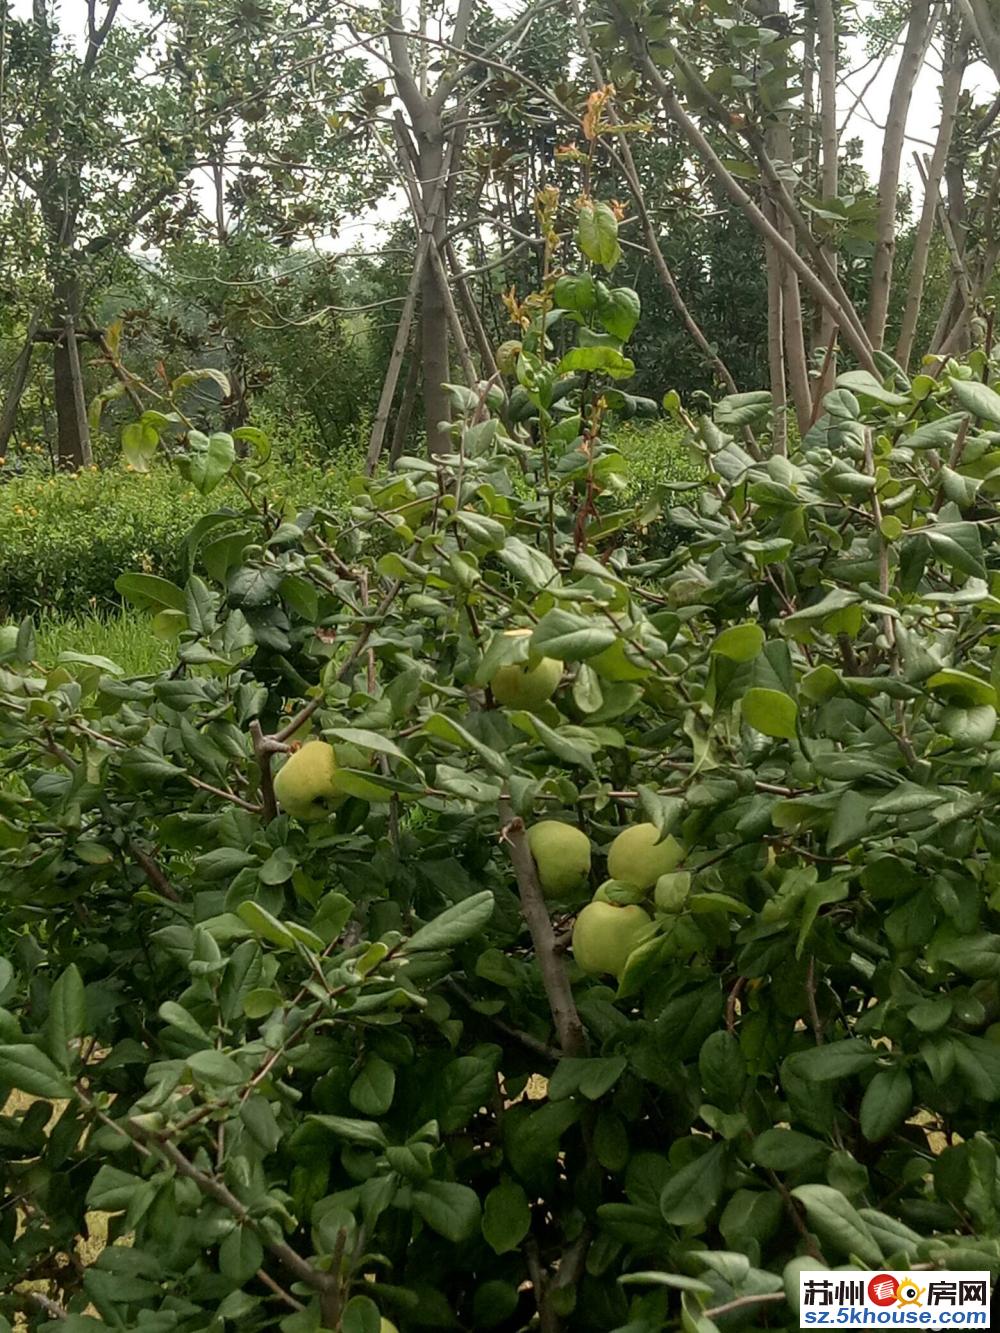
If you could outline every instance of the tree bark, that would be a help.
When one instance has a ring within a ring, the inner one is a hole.
[[[883,143],[878,190],[878,210],[875,248],[870,285],[866,328],[873,347],[882,348],[888,313],[896,242],[897,198],[901,158],[905,139],[906,123],[914,87],[934,26],[930,0],[912,0],[908,26],[891,94]]]
[[[933,235],[938,197],[954,133],[960,95],[968,57],[968,38],[962,31],[948,39],[941,91],[941,116],[934,148],[928,170],[928,181],[909,266],[909,285],[894,357],[907,370],[912,353],[915,334],[922,306],[923,288]]]
[[[53,323],[64,330],[64,337],[53,346],[54,393],[57,421],[57,442],[59,466],[71,470],[78,470],[93,463],[86,403],[76,332],[80,314],[79,282],[74,278],[62,278],[56,282]]]

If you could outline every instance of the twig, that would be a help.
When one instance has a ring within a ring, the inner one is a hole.
[[[787,1299],[784,1292],[771,1292],[739,1297],[715,1307],[707,1309],[702,1312],[702,1318],[712,1319],[752,1305],[783,1302]]]
[[[294,1310],[302,1312],[306,1307],[276,1282],[262,1267],[257,1270],[256,1277],[260,1282],[271,1290],[277,1297]]]
[[[818,1010],[816,996],[815,956],[811,955],[808,966],[805,985],[811,1025],[813,1029],[817,1046],[823,1045],[825,1041],[823,1027]]]
[[[534,861],[528,843],[523,819],[514,816],[509,802],[501,799],[500,812],[502,823],[501,838],[507,845],[517,880],[523,913],[533,941],[536,957],[562,1053],[568,1056],[586,1055],[587,1042],[564,965],[556,950],[553,928],[540,886]]]
[[[271,766],[271,757],[274,752],[274,743],[271,738],[264,735],[259,721],[255,719],[250,722],[249,731],[259,772],[261,811],[265,823],[271,822],[277,815],[277,803],[274,790]]]
[[[35,1304],[51,1318],[61,1321],[66,1321],[69,1317],[68,1312],[60,1305],[52,1299],[37,1291],[26,1293],[28,1301]]]
[[[483,1015],[498,1030],[527,1049],[553,1063],[557,1063],[562,1056],[562,1052],[532,1036],[528,1033],[509,1024],[495,1015]],[[471,1007],[474,1003],[474,997],[457,982],[449,978],[447,984],[450,989]]]

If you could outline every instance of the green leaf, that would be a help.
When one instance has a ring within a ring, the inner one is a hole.
[[[618,239],[618,223],[614,211],[604,202],[586,203],[580,208],[577,237],[580,248],[584,255],[593,262],[602,265],[608,272],[616,265],[621,256],[621,249]]]
[[[628,340],[639,321],[641,313],[641,305],[639,295],[632,288],[622,287],[609,290],[603,283],[597,283],[596,290],[598,319],[606,331],[622,341]]]
[[[480,1229],[481,1215],[479,1198],[472,1188],[456,1183],[430,1180],[413,1193],[413,1208],[430,1228],[455,1245],[472,1238]]]
[[[210,1084],[230,1087],[238,1085],[244,1081],[244,1075],[236,1061],[219,1050],[204,1050],[195,1052],[187,1057],[187,1064],[197,1081],[202,1081]]]
[[[770,413],[773,401],[770,391],[754,391],[728,395],[719,401],[714,408],[714,419],[716,424],[722,427],[734,429],[753,424]]]
[[[128,572],[119,576],[115,581],[115,589],[132,604],[144,610],[150,609],[154,610],[169,609],[185,612],[185,596],[183,590],[167,579],[152,575],[132,572]]]
[[[352,1298],[344,1307],[340,1322],[341,1333],[380,1333],[383,1322],[377,1306],[370,1298],[360,1295]]]
[[[557,569],[549,557],[541,550],[524,542],[519,538],[511,536],[507,538],[503,547],[498,553],[498,558],[519,579],[530,588],[537,591],[558,582],[559,577]]]
[[[1000,395],[993,389],[977,380],[968,380],[953,378],[951,382],[952,393],[963,409],[979,419],[993,422],[1000,426]]]
[[[496,907],[492,891],[484,890],[463,900],[446,910],[416,932],[405,944],[405,951],[409,953],[423,951],[448,949],[466,941],[481,932],[491,918]]]
[[[19,1043],[0,1045],[0,1085],[38,1097],[64,1099],[72,1096],[72,1084],[60,1071],[58,1067],[36,1046]]]
[[[556,368],[556,373],[560,375],[578,372],[593,373],[605,373],[615,380],[631,377],[635,372],[635,364],[615,348],[601,346],[579,346],[569,350],[561,359]]]
[[[858,1257],[867,1268],[879,1268],[884,1261],[881,1249],[870,1228],[850,1202],[838,1191],[827,1185],[811,1184],[797,1187],[790,1193],[804,1206],[811,1229],[815,1231],[824,1247],[828,1246],[843,1258]]]
[[[353,1108],[368,1116],[382,1116],[389,1110],[394,1097],[396,1076],[394,1068],[379,1056],[372,1053],[367,1056],[360,1072],[351,1087],[349,1094],[349,1100]]]
[[[864,1137],[873,1143],[884,1138],[910,1115],[913,1104],[913,1091],[910,1076],[904,1068],[897,1066],[890,1069],[880,1070],[867,1086],[860,1107],[860,1125]]]
[[[776,738],[794,739],[796,735],[796,725],[798,709],[794,700],[788,695],[776,690],[757,687],[752,687],[744,696],[742,702],[742,716],[745,723],[764,735]]]
[[[701,1047],[698,1063],[701,1083],[707,1100],[724,1108],[734,1107],[742,1095],[747,1078],[746,1061],[737,1038],[727,1031],[721,1030],[709,1035]]]
[[[836,382],[838,387],[847,389],[860,398],[867,398],[890,407],[902,407],[910,405],[910,397],[887,390],[870,372],[863,370],[853,370],[839,375]]]
[[[762,1167],[780,1172],[793,1172],[815,1163],[829,1152],[828,1146],[815,1138],[792,1129],[775,1128],[762,1132],[754,1141],[752,1151],[753,1162]]]
[[[667,1182],[660,1195],[660,1210],[665,1221],[676,1226],[688,1226],[702,1222],[715,1207],[721,1195],[725,1179],[726,1158],[724,1145],[717,1144],[677,1171]]]
[[[582,314],[586,314],[594,308],[597,294],[595,282],[589,274],[565,275],[557,280],[552,294],[557,307]]]
[[[524,1189],[516,1182],[507,1180],[494,1187],[486,1196],[482,1221],[482,1233],[487,1242],[498,1256],[517,1249],[530,1229],[531,1221],[530,1205]]]
[[[46,1044],[56,1063],[67,1072],[75,1062],[75,1054],[70,1048],[71,1044],[84,1033],[86,1021],[86,1005],[83,980],[75,964],[70,964],[53,985],[49,996],[49,1011],[46,1027]]]
[[[231,435],[218,431],[207,437],[197,431],[191,431],[188,436],[189,448],[186,464],[191,481],[201,494],[209,495],[228,474],[236,458],[235,444]]]
[[[763,648],[766,637],[762,627],[755,623],[746,623],[729,627],[718,635],[711,647],[711,652],[737,662],[747,662],[757,657]]]
[[[240,1284],[248,1282],[262,1266],[264,1252],[262,1243],[254,1231],[248,1226],[237,1226],[223,1241],[219,1250],[219,1266],[220,1272],[234,1282]]]
[[[159,433],[151,424],[140,421],[127,423],[122,432],[122,446],[125,462],[136,472],[146,474],[149,470],[149,465],[159,444]]]
[[[307,1119],[320,1125],[337,1138],[361,1147],[376,1149],[385,1148],[389,1143],[380,1125],[375,1122],[333,1115],[311,1114]]]
[[[567,662],[581,661],[596,655],[613,644],[618,636],[613,627],[559,608],[554,608],[546,613],[534,628],[530,640],[531,652],[540,657],[544,656]]]
[[[867,1068],[879,1058],[877,1050],[861,1039],[849,1038],[797,1053],[789,1057],[789,1062],[797,1076],[814,1084],[841,1079]]]
[[[269,912],[253,900],[246,900],[237,907],[237,914],[255,934],[280,948],[296,949],[296,939],[289,929]]]

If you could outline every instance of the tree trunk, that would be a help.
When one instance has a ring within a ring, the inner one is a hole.
[[[817,35],[820,97],[820,129],[821,151],[820,194],[825,201],[835,199],[839,193],[839,137],[837,121],[838,42],[835,10],[833,0],[816,0]],[[814,350],[832,347],[836,326],[828,311],[820,309],[815,324]],[[817,388],[817,402],[832,389],[837,374],[836,351],[824,361],[827,367]],[[823,246],[823,253],[833,272],[837,273],[838,261],[836,245],[832,241]]]
[[[430,456],[452,452],[452,445],[449,428],[451,413],[450,398],[444,385],[450,381],[449,326],[441,284],[433,262],[424,263],[421,278],[421,350],[427,445]],[[419,140],[418,167],[424,209],[427,213],[435,202],[435,192],[444,168],[444,148],[442,138],[421,135]],[[442,207],[434,218],[432,245],[440,251],[446,241],[447,221]]]
[[[914,85],[933,31],[930,0],[912,0],[908,28],[891,94],[883,144],[878,191],[878,213],[866,328],[873,347],[882,348],[888,313],[896,239],[897,198],[901,157],[905,139],[906,124]]]
[[[421,361],[420,332],[418,327],[410,353],[410,362],[399,405],[392,438],[389,458],[390,466],[394,465],[403,454],[411,423],[420,381]]]
[[[954,132],[961,89],[967,61],[968,47],[967,38],[962,34],[948,42],[941,92],[941,116],[936,140],[928,171],[928,181],[909,267],[909,285],[895,355],[896,360],[907,370],[912,353],[914,339],[922,305],[923,289],[933,235],[939,193]]]
[[[773,246],[765,242],[768,302],[768,357],[773,410],[772,448],[774,455],[787,456],[787,392],[785,374],[784,319],[784,289],[781,259]],[[765,205],[768,212],[772,212],[771,205]]]
[[[54,385],[59,467],[70,470],[78,470],[93,463],[86,403],[76,333],[79,322],[80,302],[79,284],[75,278],[60,278],[54,286],[53,327],[64,329],[64,336],[54,344],[53,357]]]

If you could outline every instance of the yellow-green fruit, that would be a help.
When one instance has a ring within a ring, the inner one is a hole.
[[[654,900],[657,909],[666,913],[677,913],[683,910],[691,889],[691,874],[685,871],[676,871],[660,876],[656,882]]]
[[[625,829],[613,840],[608,853],[608,869],[610,877],[646,889],[652,888],[660,877],[673,871],[683,858],[683,849],[671,835],[659,842],[659,831],[652,823],[641,823]]]
[[[611,974],[618,978],[624,969],[629,955],[637,945],[651,919],[640,906],[618,906],[596,900],[587,905],[578,915],[573,929],[572,948],[575,960],[582,970],[591,975]]]
[[[380,1333],[398,1333],[397,1326],[383,1316],[380,1323]]]
[[[289,815],[303,822],[311,822],[327,817],[342,799],[338,792],[335,779],[336,759],[333,747],[325,741],[315,740],[306,743],[286,761],[275,777],[274,792],[280,807]]]
[[[528,843],[536,864],[540,885],[545,896],[555,898],[564,897],[579,891],[588,881],[591,864],[591,848],[589,839],[581,830],[569,824],[553,820],[546,820],[533,825],[527,831]]]
[[[494,674],[490,683],[494,699],[501,705],[530,710],[547,701],[555,692],[562,677],[564,664],[559,660],[543,657],[532,662],[510,664],[500,667]],[[506,631],[510,637],[529,635],[531,630]]]

